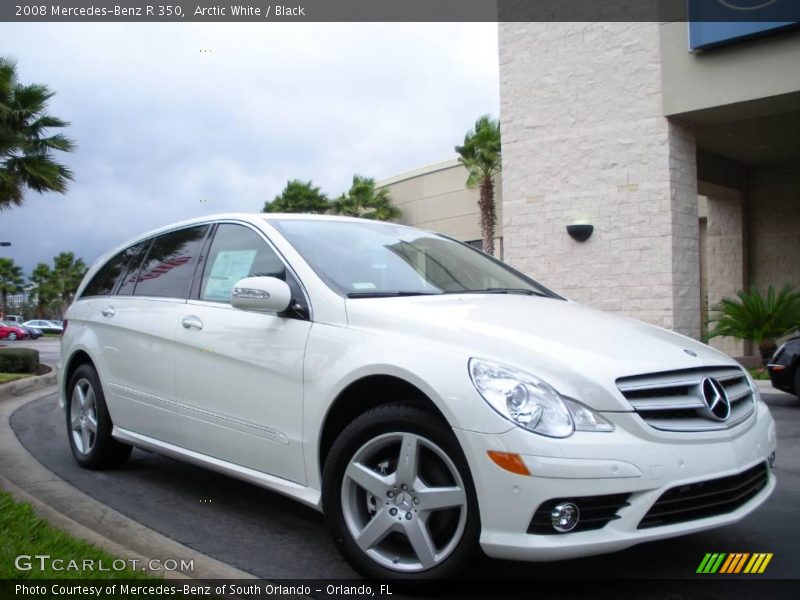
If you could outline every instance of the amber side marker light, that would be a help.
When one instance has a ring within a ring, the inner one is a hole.
[[[771,369],[771,370],[780,372],[781,371],[785,370],[785,365],[771,365],[773,364],[767,366]]]
[[[494,463],[503,469],[512,473],[528,476],[532,476],[520,455],[515,453],[509,453],[489,450],[487,454]]]

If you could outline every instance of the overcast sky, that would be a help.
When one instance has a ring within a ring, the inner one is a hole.
[[[28,275],[37,262],[49,262],[59,251],[73,251],[90,263],[101,254],[136,234],[185,218],[225,211],[258,211],[292,178],[311,179],[332,197],[348,187],[354,173],[381,178],[454,157],[453,147],[481,113],[498,114],[497,24],[279,24],[4,24],[0,25],[0,55],[16,57],[22,83],[45,83],[57,92],[49,112],[73,123],[67,133],[79,144],[76,153],[60,157],[76,173],[67,195],[27,193],[25,206],[0,213],[0,240],[14,244],[0,251],[0,256],[12,256]]]

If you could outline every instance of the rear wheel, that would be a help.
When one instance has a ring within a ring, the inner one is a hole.
[[[13,331],[8,334],[7,339],[12,340],[12,341],[17,339],[17,334]]]
[[[132,448],[112,438],[111,433],[113,426],[105,401],[103,392],[95,369],[87,363],[78,367],[72,377],[68,386],[66,418],[69,443],[74,457],[81,466],[91,469],[104,469],[117,467],[123,464],[130,455]]]
[[[480,527],[476,495],[465,457],[451,430],[431,413],[409,405],[394,404],[377,407],[361,415],[344,430],[332,447],[323,474],[323,504],[327,520],[337,546],[353,567],[367,577],[400,580],[433,579],[454,577],[463,572],[479,554],[478,538]]]

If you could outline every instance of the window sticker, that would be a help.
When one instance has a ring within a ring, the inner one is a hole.
[[[203,300],[230,302],[231,290],[235,283],[249,275],[257,250],[253,250],[243,250],[221,251],[217,254],[206,284],[203,296]]]
[[[376,288],[375,284],[371,282],[354,282],[352,285],[353,289],[360,290],[365,290],[367,289],[371,290]]]

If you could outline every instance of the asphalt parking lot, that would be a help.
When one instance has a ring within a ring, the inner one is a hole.
[[[67,445],[64,419],[52,394],[23,406],[12,416],[11,425],[21,442],[41,463],[74,486],[120,512],[185,545],[265,579],[318,578],[350,578],[356,576],[333,547],[320,514],[279,495],[221,475],[137,449],[123,470],[108,472],[91,472],[76,467]],[[796,512],[800,489],[800,399],[784,394],[765,394],[778,425],[777,490],[764,506],[744,521],[724,528],[665,541],[648,543],[611,555],[551,563],[519,563],[484,559],[475,572],[475,578],[598,579],[648,579],[697,581],[696,568],[706,552],[774,552],[774,558],[762,578],[800,579],[797,551],[800,547],[800,521]]]

